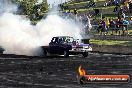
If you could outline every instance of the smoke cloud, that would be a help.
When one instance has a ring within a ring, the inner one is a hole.
[[[22,16],[13,14],[14,11],[16,11],[16,7],[18,6],[12,4],[9,0],[2,0],[4,1],[0,1],[0,46],[2,46],[5,50],[4,54],[12,54],[23,55],[34,56],[42,54],[41,52],[41,48],[40,46],[46,45],[50,42],[52,37],[57,36],[72,36],[76,38],[81,38],[80,31],[80,27],[74,20],[70,19],[65,19],[60,16],[56,14],[49,14],[46,19],[42,19],[36,26],[31,25],[31,21],[24,16]],[[55,1],[60,1],[58,0],[47,0],[53,3]],[[3,7],[4,5],[4,9]]]
[[[47,1],[50,5],[54,5],[52,4],[56,5],[66,2],[71,1],[69,0],[47,0]]]

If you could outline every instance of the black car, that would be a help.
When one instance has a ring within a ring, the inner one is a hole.
[[[44,56],[47,56],[48,52],[49,54],[53,54],[64,55],[64,57],[68,57],[70,55],[81,54],[85,57],[89,56],[88,55],[88,52],[91,51],[92,51],[92,49],[90,45],[89,44],[79,43],[78,39],[74,39],[73,37],[67,36],[56,36],[58,37],[53,37],[50,43],[49,42],[49,46],[42,46]]]
[[[64,37],[53,37],[50,43],[49,42],[49,46],[42,46],[44,56],[47,56],[47,53],[51,54],[55,54],[64,55],[64,57],[68,57],[69,55],[69,50],[72,50],[72,46],[70,44],[63,42],[67,39]]]

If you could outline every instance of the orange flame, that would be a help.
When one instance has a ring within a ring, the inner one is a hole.
[[[86,75],[86,71],[83,69],[81,65],[80,65],[78,69],[79,75],[82,76]]]

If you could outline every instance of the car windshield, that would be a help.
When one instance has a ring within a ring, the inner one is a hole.
[[[74,40],[74,38],[72,37],[59,37],[58,40],[59,43],[66,43],[71,44]]]
[[[72,43],[74,40],[75,39],[71,37],[67,37],[65,40],[66,43]]]
[[[72,45],[74,41],[75,42],[76,42],[74,38],[72,37],[55,37],[52,39],[52,43],[59,43],[64,44],[68,44]]]

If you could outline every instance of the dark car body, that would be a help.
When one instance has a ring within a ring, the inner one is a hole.
[[[55,54],[64,55],[64,52],[66,54],[65,57],[69,56],[69,50],[72,50],[72,46],[66,43],[61,42],[60,39],[61,38],[63,37],[53,37],[50,43],[49,42],[49,46],[42,46],[43,52],[45,54],[49,53],[50,54]]]
[[[81,54],[85,57],[89,56],[88,55],[88,52],[92,50],[92,49],[89,44],[86,44],[80,43],[72,37],[66,36],[60,36],[56,37],[53,37],[50,43],[49,42],[49,46],[42,46],[43,52],[45,57],[46,56],[48,52],[50,54],[54,54],[65,55],[63,56],[68,57],[71,53],[71,55],[80,54]]]

